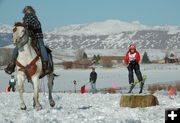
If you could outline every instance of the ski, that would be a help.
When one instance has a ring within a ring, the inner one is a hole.
[[[134,88],[136,85],[137,84],[139,83],[140,85],[140,92],[138,93],[142,93],[142,92],[144,85],[145,82],[147,78],[147,75],[143,75],[143,81],[135,80],[134,83],[131,84],[130,89],[128,93],[131,93]]]

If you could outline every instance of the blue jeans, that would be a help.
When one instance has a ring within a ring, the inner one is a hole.
[[[90,83],[91,83],[91,90],[93,94],[97,92],[96,86],[96,82],[95,84],[92,80]]]
[[[43,39],[38,39],[37,41],[37,45],[40,51],[42,58],[44,62],[48,62],[48,56],[47,51],[44,44]],[[13,51],[13,57],[12,55],[13,60],[16,60],[18,56],[18,47],[16,46]]]
[[[40,53],[44,62],[48,62],[48,54],[46,49],[44,43],[43,39],[38,39],[37,41],[37,45],[40,51]]]
[[[12,55],[13,61],[17,61],[16,60],[18,56],[18,47],[16,46],[13,51]]]

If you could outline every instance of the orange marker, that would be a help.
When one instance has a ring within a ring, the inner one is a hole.
[[[173,90],[172,86],[170,86],[169,95],[171,98],[173,95]]]
[[[8,91],[9,93],[8,86],[6,86],[5,90],[6,94]]]

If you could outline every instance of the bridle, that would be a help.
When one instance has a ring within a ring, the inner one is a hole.
[[[29,40],[28,31],[24,26],[25,29],[24,34],[20,37],[17,39],[15,40],[19,40],[15,42],[17,43],[15,44],[18,48],[19,49],[23,48],[28,42]],[[15,26],[13,30],[13,34],[14,33],[17,31],[17,27],[19,26]],[[22,27],[23,27],[23,26],[22,25]]]

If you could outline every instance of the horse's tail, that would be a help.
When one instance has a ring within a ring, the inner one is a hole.
[[[54,73],[53,74],[54,77],[58,77],[61,76]]]

